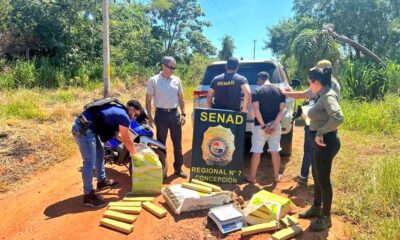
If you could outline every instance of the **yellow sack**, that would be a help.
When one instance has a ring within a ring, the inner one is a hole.
[[[132,193],[135,195],[150,195],[157,194],[161,193],[162,187],[162,166],[158,158],[158,156],[151,148],[146,146],[147,145],[139,144],[136,147],[137,153],[131,156],[132,160]]]

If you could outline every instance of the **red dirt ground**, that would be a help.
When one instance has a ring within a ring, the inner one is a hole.
[[[82,206],[81,159],[79,155],[56,165],[49,170],[33,176],[31,181],[19,187],[19,190],[0,195],[1,212],[0,217],[0,239],[36,239],[40,240],[49,239],[137,239],[141,240],[166,239],[241,239],[240,231],[225,235],[220,234],[214,223],[207,219],[207,211],[199,211],[177,215],[168,210],[167,217],[160,219],[143,210],[135,224],[133,233],[127,235],[99,226],[99,222],[105,209],[90,209]],[[263,161],[257,179],[262,182],[257,185],[224,186],[224,188],[234,191],[234,197],[240,196],[247,202],[257,190],[266,189],[290,198],[297,206],[293,212],[296,213],[306,208],[312,199],[311,188],[303,188],[291,179],[295,176],[295,172],[286,175],[283,180],[274,187],[271,183],[271,164],[268,156],[263,156],[268,161]],[[307,228],[309,224],[309,220],[301,220],[300,224],[305,232],[293,239],[348,239],[346,232],[346,223],[339,216],[333,216],[333,227],[329,230],[317,234],[309,232]],[[107,173],[109,177],[122,183],[120,188],[102,191],[100,194],[108,201],[118,201],[129,191],[130,181],[126,167],[118,166],[107,166]],[[190,120],[184,127],[183,148],[185,163],[184,171],[188,174],[191,155],[192,135],[193,130]],[[303,138],[303,131],[301,127],[295,127],[293,149],[301,157]],[[170,140],[167,145],[168,151],[169,170],[172,171],[173,167],[172,145]],[[171,176],[167,178],[167,184],[175,184],[185,180]],[[243,239],[268,239],[270,235],[266,234],[258,234]],[[158,196],[154,202],[163,206],[168,209],[162,197]],[[281,167],[285,169],[288,160],[284,160]],[[247,166],[250,158],[246,154],[245,165]],[[187,110],[192,109],[192,105],[187,102]]]

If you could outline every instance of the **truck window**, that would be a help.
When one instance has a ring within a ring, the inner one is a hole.
[[[263,71],[267,71],[270,76],[270,83],[278,83],[282,81],[280,78],[278,71],[274,64],[265,62],[260,63],[241,63],[239,68],[238,73],[246,77],[250,85],[256,85],[257,81],[256,77],[259,72]],[[225,72],[225,64],[220,64],[216,65],[210,65],[207,69],[205,73],[201,85],[210,85],[212,80],[215,76],[219,75]]]

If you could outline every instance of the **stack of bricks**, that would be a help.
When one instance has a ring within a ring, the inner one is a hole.
[[[287,215],[285,218],[281,219],[281,223],[287,228],[285,228],[273,234],[272,237],[273,240],[285,240],[290,238],[303,232],[302,228],[299,225],[299,220],[296,218],[292,216]]]
[[[276,232],[270,237],[274,240],[285,240],[290,238],[301,233],[303,231],[299,225],[298,226],[299,222],[298,219],[292,216],[287,215],[286,217],[280,220],[281,224],[277,221],[274,220],[267,223],[258,224],[243,228],[242,229],[242,236],[272,231],[276,230],[281,229],[282,230]],[[283,225],[286,228],[282,229],[280,228],[282,228]]]
[[[188,189],[194,190],[201,193],[205,193],[209,194],[213,192],[220,192],[222,191],[221,187],[211,184],[194,179],[192,179],[191,183],[182,183],[181,186]]]
[[[142,209],[142,207],[151,213],[159,218],[166,217],[166,210],[152,203],[154,201],[154,197],[126,197],[120,202],[109,202],[108,209],[104,212],[103,217],[100,221],[100,225],[105,226],[118,231],[128,234],[132,232],[134,228],[134,223],[136,220]]]

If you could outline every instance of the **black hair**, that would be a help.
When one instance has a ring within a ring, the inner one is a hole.
[[[131,107],[135,108],[137,110],[141,110],[139,111],[144,112],[144,110],[142,106],[139,101],[135,100],[130,100],[127,102],[127,106],[128,108]]]
[[[265,80],[263,81],[269,80],[269,76],[268,72],[264,71],[260,72],[257,74],[257,79],[258,79]]]
[[[308,74],[308,77],[312,82],[316,81],[320,82],[323,86],[331,86],[331,82],[332,68],[312,68]]]

